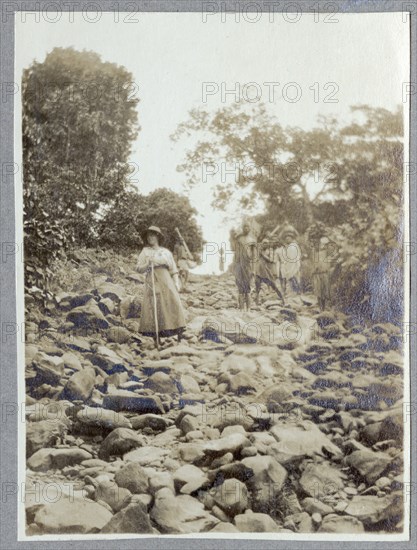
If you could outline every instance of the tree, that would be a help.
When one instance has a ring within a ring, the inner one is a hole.
[[[187,244],[192,252],[199,252],[203,243],[201,230],[198,225],[194,215],[198,212],[190,205],[188,198],[165,188],[160,188],[145,196],[132,189],[119,196],[103,217],[99,226],[99,242],[102,246],[114,248],[119,251],[130,252],[137,250],[143,244],[142,239],[147,228],[152,225],[160,227],[165,237],[163,245],[172,250],[176,239],[175,227],[178,227]]]
[[[204,163],[218,166],[222,161],[239,166],[239,176],[234,184],[218,180],[213,206],[223,210],[236,190],[240,190],[242,207],[252,206],[259,199],[264,200],[265,210],[257,219],[265,229],[272,229],[278,223],[288,220],[303,234],[314,221],[322,221],[331,226],[341,249],[336,271],[338,305],[345,310],[368,318],[398,320],[402,314],[401,284],[402,278],[402,216],[403,200],[402,191],[403,137],[402,110],[391,111],[362,105],[353,107],[352,112],[361,117],[362,121],[343,126],[333,118],[319,117],[316,127],[311,130],[283,126],[260,105],[247,113],[240,105],[221,109],[213,113],[197,110],[191,111],[189,120],[179,126],[172,139],[177,140],[184,136],[197,135],[200,139],[193,150],[188,151],[184,163],[177,168],[186,174],[189,187],[194,184]],[[248,177],[247,166],[253,166],[254,177]]]
[[[23,115],[23,163],[25,187],[51,218],[62,226],[68,239],[73,238],[77,245],[91,245],[94,241],[94,234],[96,214],[102,205],[123,191],[130,168],[128,162],[131,144],[138,132],[136,106],[138,99],[130,97],[133,76],[124,68],[104,61],[94,52],[79,52],[72,49],[55,48],[42,63],[35,62],[24,71],[22,85]]]

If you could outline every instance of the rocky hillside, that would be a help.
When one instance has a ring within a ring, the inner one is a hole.
[[[329,311],[319,314],[312,296],[292,297],[284,308],[264,289],[260,306],[244,314],[237,310],[233,277],[192,277],[189,292],[181,294],[189,321],[183,342],[167,338],[160,353],[154,349],[153,341],[138,334],[143,277],[135,273],[133,261],[91,255],[57,269],[53,283],[57,301],[44,313],[27,300],[26,347],[26,378],[27,534],[76,533],[152,533],[242,532],[331,533],[394,532],[402,531],[403,362],[399,329],[392,325],[357,326],[351,318]]]

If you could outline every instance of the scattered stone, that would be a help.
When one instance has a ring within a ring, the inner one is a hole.
[[[350,534],[363,533],[364,531],[364,526],[357,518],[349,516],[340,516],[336,514],[329,514],[324,518],[317,532],[336,533]]]
[[[107,332],[107,338],[109,342],[114,342],[120,344],[129,342],[132,336],[129,330],[121,326],[115,326],[109,328]]]
[[[216,487],[211,493],[212,496],[217,505],[229,516],[233,517],[241,513],[248,508],[248,491],[246,485],[237,479],[233,478],[230,478],[225,480],[222,484]]]
[[[144,533],[148,534],[156,532],[155,531],[150,522],[149,516],[146,511],[142,503],[132,504],[126,507],[115,514],[105,526],[101,529],[100,533],[112,534],[121,533]]]
[[[345,513],[356,518],[365,525],[372,525],[387,520],[396,516],[399,510],[395,510],[395,506],[393,500],[388,497],[381,497],[370,495],[359,495],[353,497],[345,510]]]
[[[95,501],[102,501],[108,504],[114,512],[117,512],[127,505],[130,499],[131,493],[128,489],[119,486],[113,481],[101,481],[96,488],[95,493]]]
[[[195,394],[200,393],[200,387],[198,383],[192,376],[185,374],[180,377],[179,385],[179,389],[180,393],[188,393]]]
[[[235,515],[234,522],[237,528],[241,532],[249,532],[253,533],[264,532],[278,532],[281,530],[277,523],[267,514],[261,513],[249,513],[237,515]]]
[[[67,432],[69,427],[69,421],[61,420],[56,418],[53,420],[43,420],[36,422],[28,422],[26,426],[26,455],[29,457],[38,450],[46,447],[50,447]]]
[[[34,357],[33,364],[37,374],[36,380],[39,385],[43,383],[54,385],[59,384],[64,374],[64,362],[62,358],[63,357],[48,355],[42,352],[38,352],[38,354]]]
[[[375,482],[387,468],[393,460],[389,455],[381,452],[377,453],[367,449],[355,451],[346,458],[346,463],[363,477],[365,478],[367,482],[371,484]]]
[[[281,448],[283,453],[291,456],[308,456],[312,457],[316,455],[325,456],[330,455],[337,459],[341,459],[343,456],[341,449],[334,444],[316,425],[310,422],[305,421],[300,425],[286,425],[276,424],[269,431],[281,445],[277,448]]]
[[[299,481],[300,486],[307,495],[311,497],[320,498],[320,495],[326,495],[333,494],[344,488],[344,484],[341,472],[327,463],[308,463],[305,468]]]
[[[243,465],[253,471],[253,475],[248,479],[247,484],[252,493],[253,499],[253,510],[258,512],[268,513],[275,509],[281,493],[284,483],[287,478],[287,471],[273,458],[269,456],[246,457],[241,461]]]
[[[149,389],[154,392],[158,393],[167,394],[173,394],[178,393],[178,389],[174,382],[169,375],[163,372],[157,372],[152,374],[145,383],[145,388]]]
[[[168,455],[170,454],[170,450],[168,449],[150,446],[143,446],[142,448],[136,449],[129,452],[123,456],[123,459],[128,462],[135,462],[143,466],[145,466],[149,464],[158,463]]]
[[[96,377],[95,369],[91,367],[87,367],[73,374],[65,385],[63,393],[65,398],[71,400],[79,400],[86,401],[90,396],[93,390]]]
[[[42,471],[44,472],[53,469],[61,469],[67,466],[78,464],[87,459],[92,458],[91,454],[85,450],[74,447],[69,448],[43,448],[35,452],[27,461],[28,468],[34,471]]]
[[[96,300],[89,300],[86,304],[72,309],[67,315],[67,321],[71,322],[79,329],[105,329],[109,327],[109,324],[95,301]]]
[[[114,479],[118,486],[127,489],[132,493],[137,494],[147,492],[149,481],[148,475],[144,469],[137,463],[131,462],[122,467],[115,475]]]
[[[225,437],[215,440],[210,441],[203,446],[203,452],[207,455],[211,456],[215,456],[222,455],[228,452],[235,453],[245,446],[249,446],[249,442],[245,435],[238,433],[234,433]]]
[[[104,526],[112,519],[112,513],[104,507],[97,503],[84,498],[72,498],[66,496],[53,503],[40,505],[34,516],[34,522],[41,530],[42,534],[88,534],[99,533]]]
[[[163,488],[158,491],[155,496],[155,501],[150,516],[152,520],[159,528],[162,533],[176,533],[181,534],[196,533],[212,529],[219,521],[216,517],[212,515],[204,509],[204,505],[194,498],[188,495],[174,496],[168,488]]]
[[[103,402],[103,408],[105,408],[116,411],[130,411],[138,413],[145,413],[164,414],[165,410],[159,397],[155,395],[153,396],[146,396],[138,395],[127,390],[118,390],[111,394],[104,397]]]
[[[174,472],[173,477],[175,488],[177,492],[181,492],[183,494],[190,494],[204,486],[208,481],[206,474],[196,466],[189,464],[183,466]]]
[[[85,407],[76,413],[77,429],[91,433],[103,434],[103,430],[110,431],[116,428],[131,428],[131,422],[121,413],[97,407]]]
[[[125,428],[116,428],[105,438],[100,447],[98,454],[101,459],[108,460],[112,456],[120,456],[135,448],[140,447],[144,444],[144,439],[131,429]]]
[[[151,428],[155,432],[161,432],[173,425],[173,421],[164,417],[155,414],[149,413],[130,418],[130,422],[134,430],[142,430],[146,428]]]

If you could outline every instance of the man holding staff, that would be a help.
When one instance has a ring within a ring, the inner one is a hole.
[[[150,226],[146,232],[146,241],[148,245],[143,248],[138,258],[137,269],[138,273],[146,273],[145,286],[141,312],[140,327],[139,332],[147,336],[152,336],[159,350],[160,337],[167,337],[177,334],[179,342],[185,329],[185,317],[179,294],[180,284],[177,267],[171,252],[160,245],[164,235],[157,226]]]

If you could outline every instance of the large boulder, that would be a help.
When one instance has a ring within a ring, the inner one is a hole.
[[[69,379],[64,388],[63,394],[66,399],[73,400],[79,400],[86,401],[90,396],[93,390],[96,376],[95,369],[92,367],[87,367],[74,373]]]
[[[138,463],[132,462],[122,467],[115,475],[115,481],[119,487],[127,488],[131,493],[138,494],[147,492],[149,483],[149,477],[146,471]]]
[[[130,331],[126,328],[122,326],[113,326],[108,329],[107,333],[107,337],[108,341],[120,344],[126,343],[130,341],[132,335]]]
[[[85,304],[71,310],[67,315],[67,321],[72,322],[76,328],[89,329],[105,329],[109,327],[109,324],[94,299],[92,299]]]
[[[130,419],[133,429],[137,430],[141,430],[145,428],[149,428],[156,432],[161,432],[165,430],[169,427],[173,425],[173,420],[166,418],[162,416],[150,413],[146,413],[148,414],[144,414],[132,417]]]
[[[232,354],[224,359],[220,367],[220,371],[224,373],[231,374],[244,373],[248,375],[254,375],[257,370],[257,366],[254,360],[248,357],[238,354]]]
[[[154,529],[150,522],[149,516],[144,507],[140,502],[135,504],[132,504],[124,508],[114,515],[106,525],[101,529],[100,533],[107,534],[132,533],[154,533]]]
[[[248,491],[246,485],[238,479],[230,478],[225,480],[222,484],[215,487],[210,493],[214,501],[228,516],[233,517],[245,511],[248,507]]]
[[[121,285],[105,281],[97,286],[96,290],[99,295],[103,298],[109,298],[114,301],[118,303],[126,296],[125,288]]]
[[[269,513],[275,510],[279,501],[284,484],[287,478],[287,473],[286,469],[270,456],[255,456],[245,458],[241,461],[243,465],[253,471],[253,476],[248,479],[247,484],[252,494],[253,508],[255,512]]]
[[[121,412],[117,412],[98,407],[90,407],[86,406],[76,413],[75,422],[75,430],[78,432],[94,434],[100,435],[107,431],[111,431],[117,428],[132,428],[131,422]]]
[[[160,399],[157,395],[151,396],[139,395],[133,392],[126,390],[117,390],[105,396],[103,400],[103,407],[115,411],[128,411],[140,413],[145,413],[164,414],[165,410]]]
[[[166,456],[170,454],[170,449],[160,447],[150,446],[144,446],[140,448],[137,448],[125,454],[123,458],[125,462],[134,462],[140,465],[145,466],[152,464],[160,464],[160,462],[164,460]]]
[[[91,363],[98,366],[103,369],[106,374],[111,375],[111,374],[127,372],[129,369],[126,365],[126,360],[122,358],[113,350],[105,346],[101,345],[102,346],[98,346],[94,354],[86,354],[87,358],[91,361]]]
[[[34,523],[39,527],[42,534],[90,534],[99,533],[102,528],[109,522],[112,517],[112,513],[105,507],[97,503],[84,498],[75,498],[66,496],[52,503],[40,505],[35,514],[34,519]]]
[[[317,532],[324,533],[353,534],[359,534],[364,533],[364,527],[362,523],[356,518],[351,516],[342,516],[335,514],[329,514],[324,517],[322,522]]]
[[[273,384],[266,389],[260,394],[256,398],[256,403],[263,404],[266,406],[269,412],[280,412],[285,411],[288,405],[288,401],[293,397],[293,393],[292,389],[289,384],[281,383],[276,383],[278,384]]]
[[[67,466],[78,464],[85,460],[92,458],[92,455],[88,452],[77,447],[71,447],[69,448],[42,448],[35,452],[27,461],[27,467],[34,471],[40,471],[44,472],[53,469],[61,469]]]
[[[316,425],[309,421],[305,421],[296,425],[287,424],[289,425],[278,424],[274,425],[270,430],[271,435],[273,435],[279,444],[279,448],[282,449],[283,456],[291,454],[300,456],[308,456],[312,457],[316,455],[324,457],[330,455],[336,459],[343,459],[343,454],[340,448],[333,443]]]
[[[112,456],[121,456],[133,449],[140,447],[144,444],[144,439],[133,430],[126,428],[116,428],[105,438],[101,444],[98,454],[98,456],[104,460],[108,460]]]
[[[198,500],[188,495],[174,496],[170,489],[166,488],[162,488],[156,493],[153,507],[150,514],[151,519],[158,527],[162,533],[182,534],[197,533],[209,530],[219,523],[218,519],[205,510],[204,505]]]
[[[401,510],[397,505],[393,496],[380,497],[373,495],[355,495],[350,501],[344,513],[356,518],[366,526],[370,526],[379,523],[379,522],[389,520],[398,515]]]
[[[60,438],[67,433],[69,425],[69,421],[64,419],[59,419],[55,418],[54,420],[43,420],[36,422],[28,422],[26,426],[26,455],[29,457],[38,450],[47,447],[51,447]]]
[[[241,532],[248,532],[252,533],[267,532],[279,532],[280,528],[276,522],[267,514],[259,513],[244,513],[246,514],[235,515],[234,522],[237,528]]]
[[[387,454],[380,452],[374,452],[368,449],[363,449],[352,452],[346,459],[346,463],[370,484],[374,483],[388,467],[392,463],[392,458]]]
[[[306,495],[319,499],[327,495],[336,493],[344,488],[343,476],[339,470],[333,467],[328,463],[308,463],[303,472],[299,481],[300,486]]]
[[[110,506],[114,512],[117,512],[126,506],[130,502],[131,493],[128,489],[118,486],[114,481],[110,480],[101,480],[98,484],[95,489],[95,500],[104,502]]]
[[[156,393],[165,393],[169,394],[178,393],[178,390],[176,385],[169,375],[163,372],[157,372],[152,374],[145,383],[145,388],[149,389]]]
[[[62,355],[62,359],[66,368],[69,368],[75,371],[79,371],[83,368],[80,360],[76,354],[71,352],[66,352]]]
[[[141,299],[137,296],[129,296],[122,299],[120,303],[120,314],[123,319],[132,319],[140,317],[141,309]]]
[[[175,487],[177,491],[183,494],[190,494],[193,492],[198,490],[208,482],[208,479],[205,473],[197,467],[190,464],[186,464],[174,472],[173,477]]]
[[[245,446],[249,446],[249,441],[245,435],[241,433],[236,432],[225,436],[221,438],[209,441],[203,445],[203,452],[208,456],[216,457],[217,456],[222,455],[228,452],[235,453],[241,450]]]
[[[37,384],[47,383],[46,384],[56,385],[60,383],[64,375],[64,362],[61,356],[49,355],[39,351],[36,355],[33,361],[33,365],[37,374]]]

